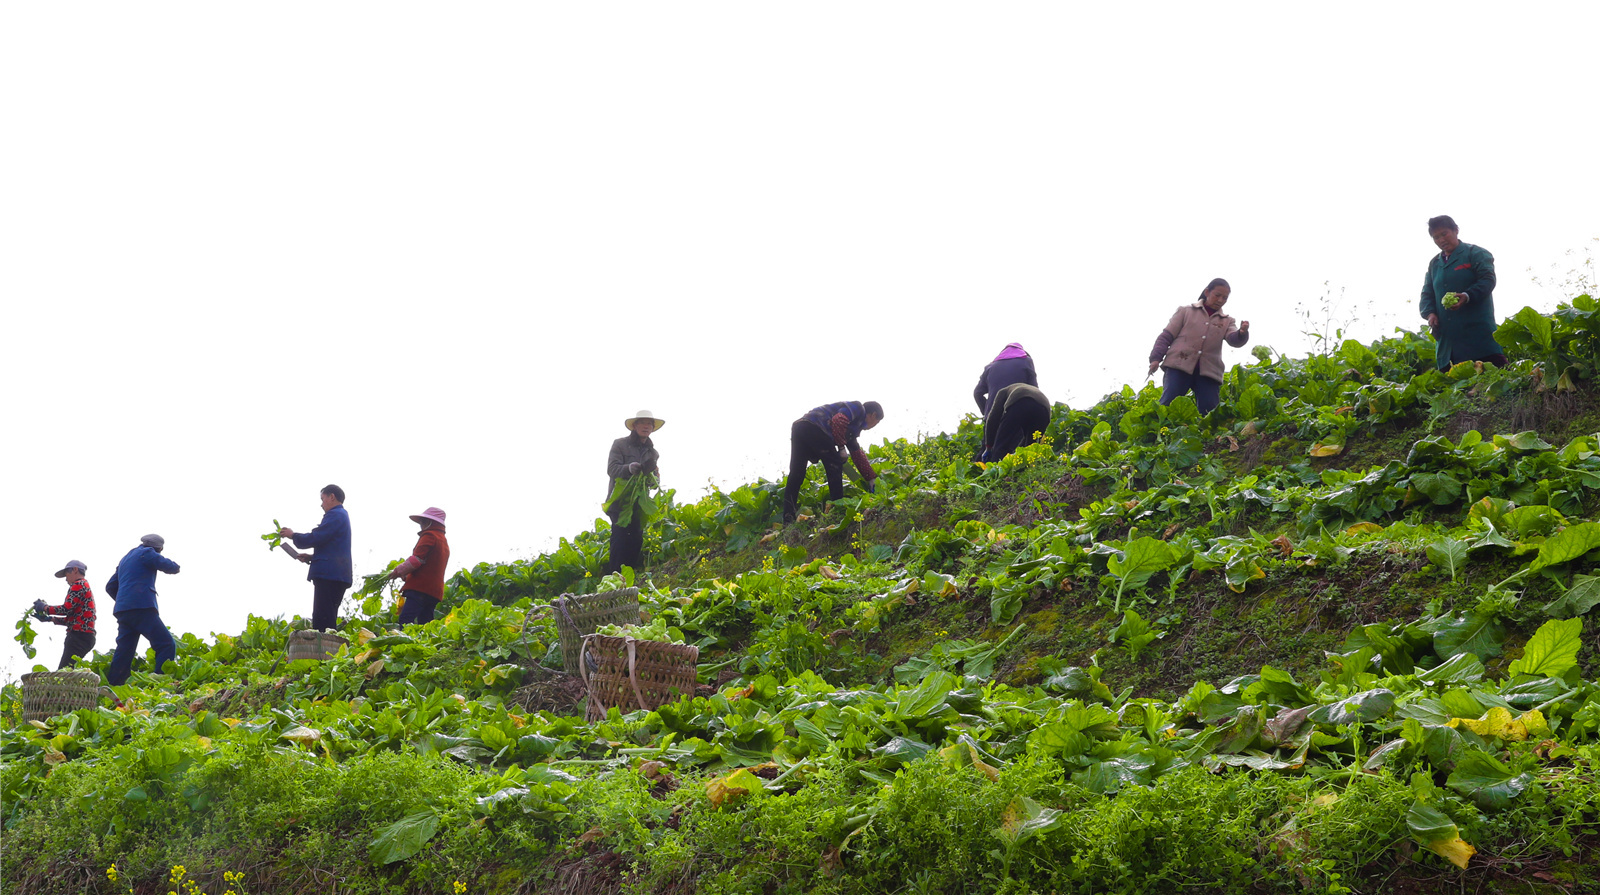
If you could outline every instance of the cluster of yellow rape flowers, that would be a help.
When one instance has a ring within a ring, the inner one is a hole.
[[[196,882],[187,878],[187,868],[183,865],[173,865],[169,871],[168,890],[167,895],[206,895]],[[223,875],[227,888],[221,895],[246,895],[243,889],[244,872],[225,871]],[[124,877],[113,863],[106,871],[107,879],[114,884],[119,884],[129,893],[133,892],[132,882]],[[463,890],[458,888],[458,895]]]

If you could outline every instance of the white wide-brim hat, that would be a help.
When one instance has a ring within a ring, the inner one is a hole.
[[[631,431],[636,423],[641,420],[649,420],[653,422],[654,428],[659,429],[665,426],[665,421],[654,416],[650,410],[639,410],[634,417],[628,418],[625,422],[625,428]]]

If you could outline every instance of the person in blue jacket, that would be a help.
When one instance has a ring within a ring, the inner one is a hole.
[[[141,635],[155,651],[154,668],[159,673],[166,662],[175,658],[175,642],[159,615],[155,583],[156,573],[178,574],[181,569],[177,563],[163,556],[164,539],[158,534],[147,534],[140,539],[140,545],[129,551],[118,564],[116,571],[105,587],[105,593],[115,600],[113,614],[119,624],[114,654],[106,676],[112,686],[124,684],[129,677]]]
[[[314,554],[301,554],[301,560],[310,564],[307,579],[314,585],[312,627],[321,632],[337,626],[337,612],[346,592],[353,584],[353,569],[350,522],[344,506],[345,493],[338,485],[329,484],[320,491],[320,498],[324,516],[318,525],[309,533],[296,533],[286,526],[279,531],[280,536],[290,539],[297,549],[314,548]]]

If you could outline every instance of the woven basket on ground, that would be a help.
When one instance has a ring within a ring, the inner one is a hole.
[[[622,625],[639,624],[640,616],[637,587],[578,596],[565,594],[551,603],[557,626],[562,649],[564,670],[569,674],[579,674],[579,657],[585,637],[595,632],[600,626],[609,624]]]
[[[22,674],[21,679],[23,686],[23,721],[42,721],[53,716],[95,706],[102,692],[99,675],[91,671],[56,671]]]
[[[311,630],[300,630],[290,634],[287,646],[287,660],[292,661],[303,659],[323,660],[336,654],[340,648],[348,643],[347,639],[335,633]]]
[[[625,713],[637,710],[653,710],[686,694],[693,695],[696,679],[697,647],[685,645],[592,634],[584,638],[579,666],[586,685],[586,719],[591,722],[601,719],[612,706]]]

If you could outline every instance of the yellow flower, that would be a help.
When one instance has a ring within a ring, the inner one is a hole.
[[[118,873],[116,865],[112,864],[106,871],[108,878],[111,882],[116,882],[118,878]]]
[[[463,895],[467,890],[467,885],[457,879],[454,883],[454,890],[457,895]]]

